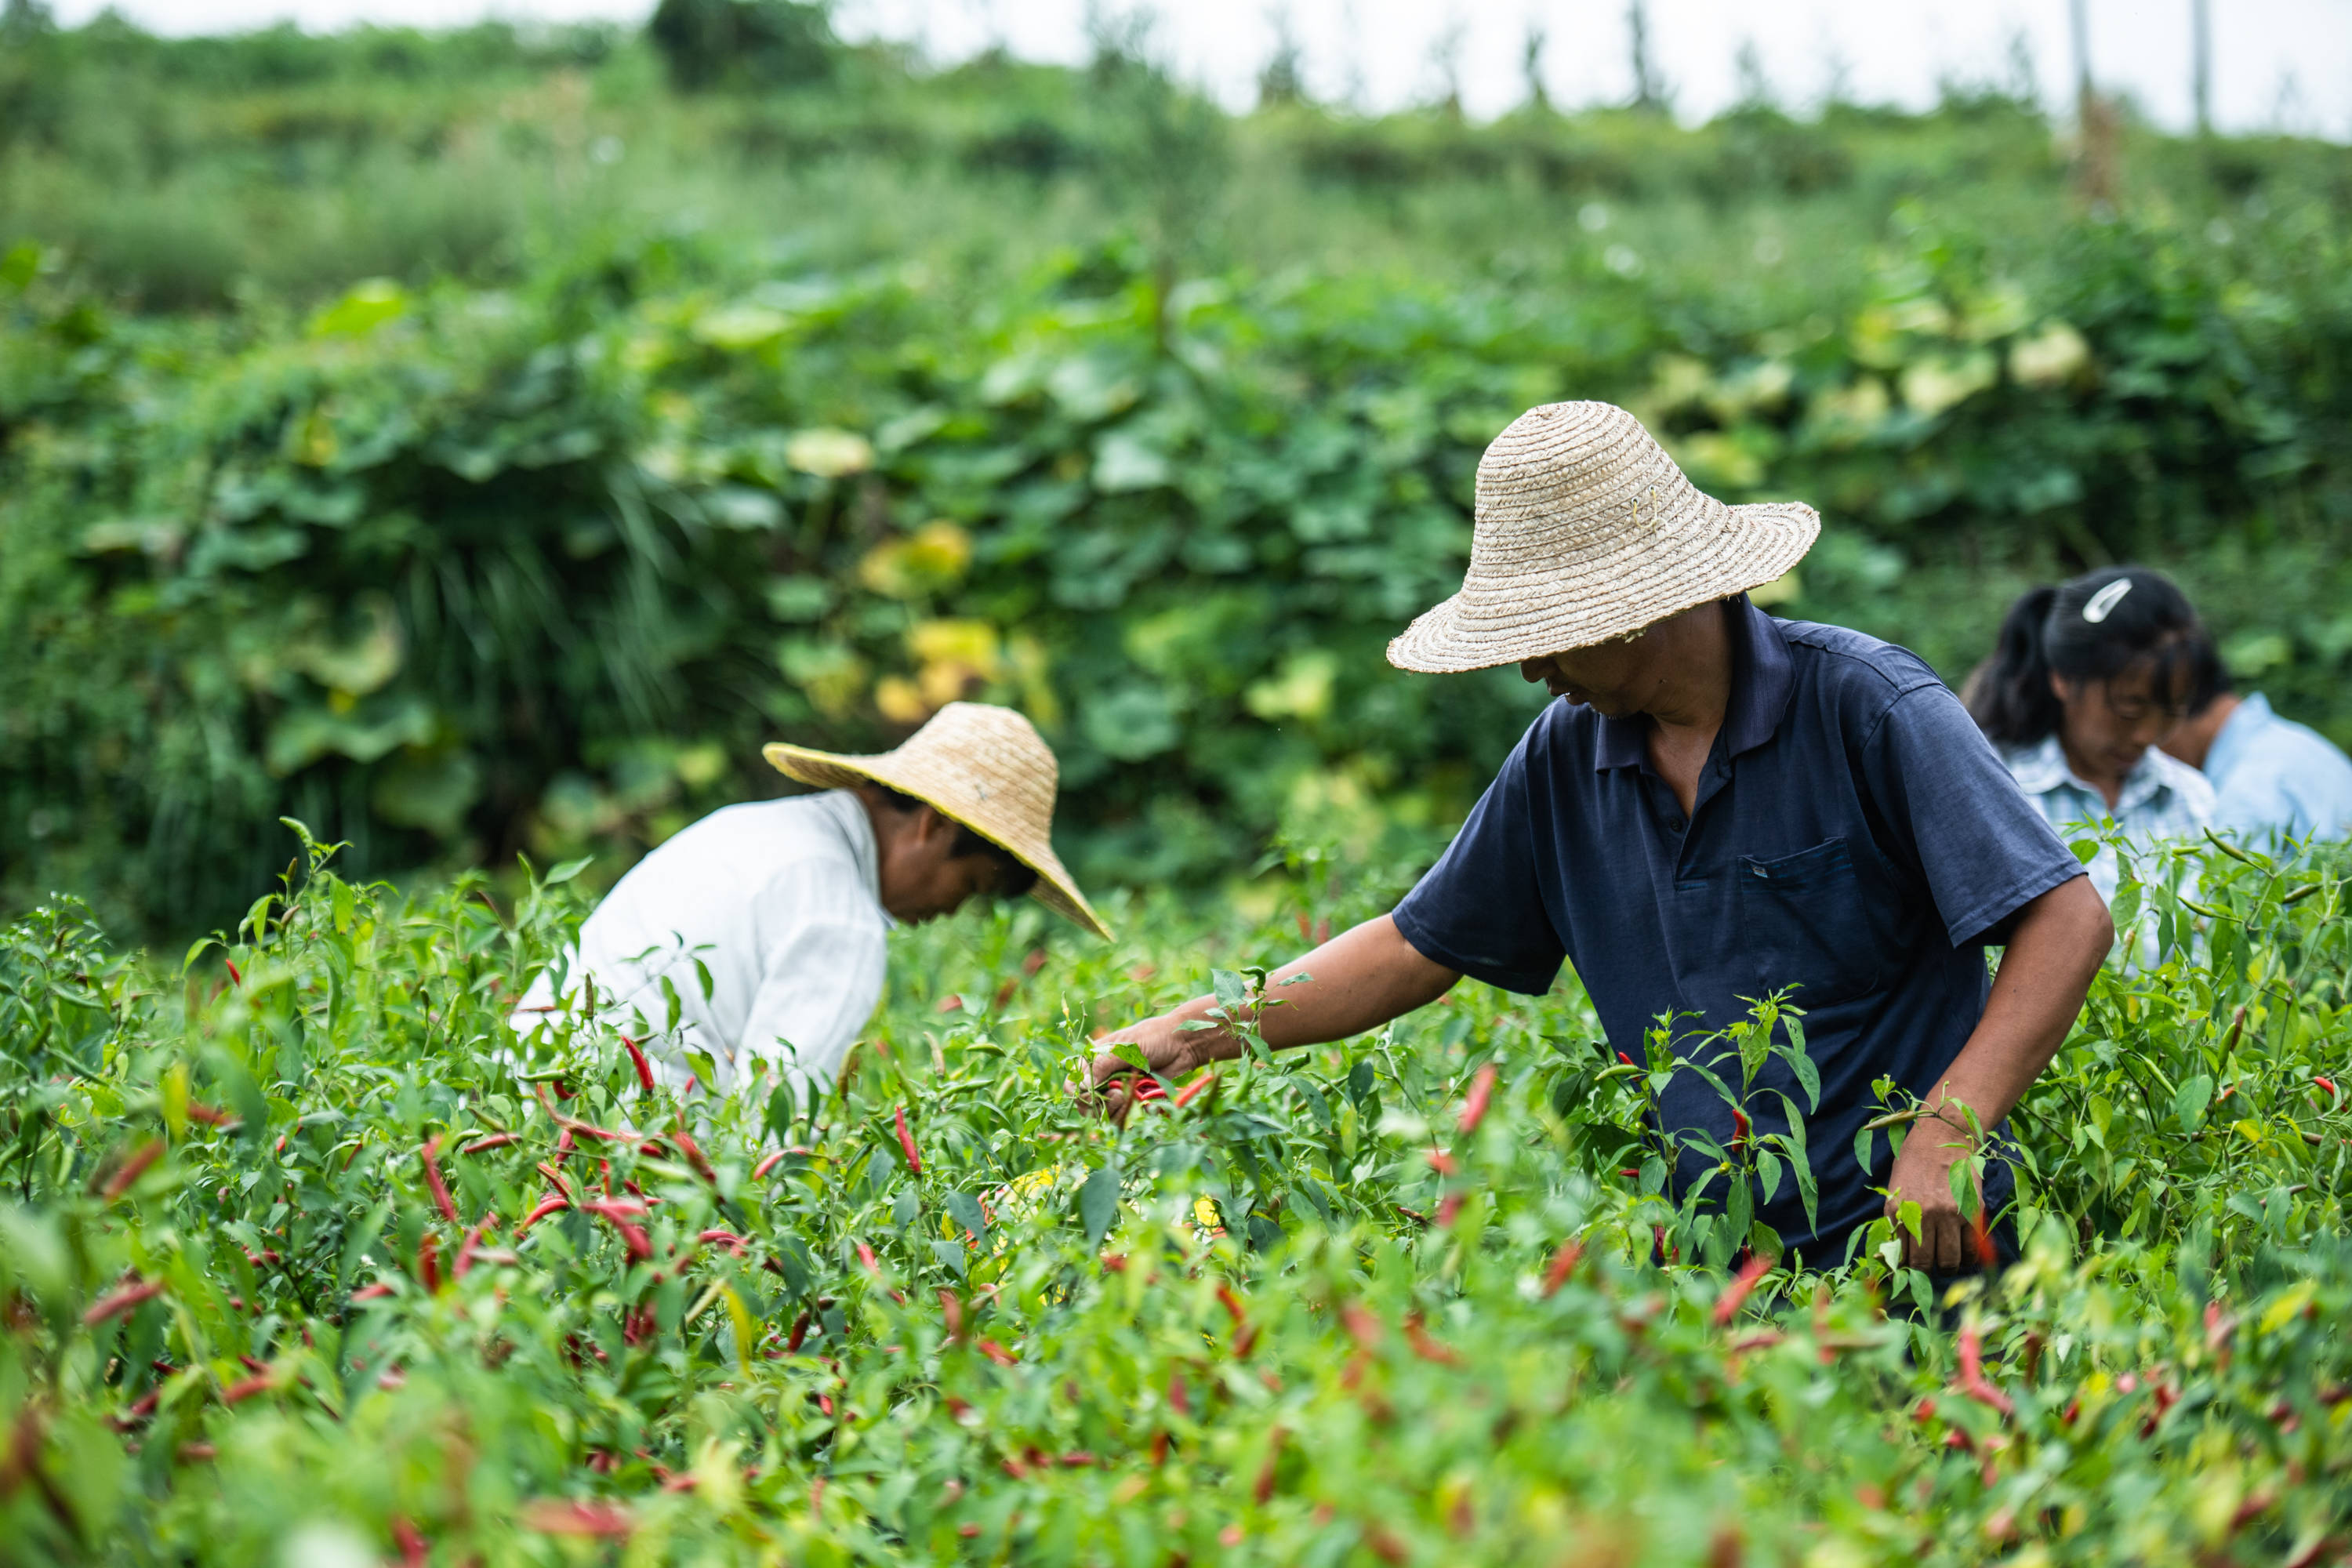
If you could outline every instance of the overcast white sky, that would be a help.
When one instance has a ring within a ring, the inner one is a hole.
[[[1255,72],[1274,48],[1276,16],[1286,13],[1317,94],[1381,110],[1435,95],[1444,39],[1455,37],[1465,103],[1474,115],[1498,113],[1523,98],[1522,44],[1531,25],[1547,33],[1545,79],[1562,105],[1626,97],[1631,83],[1622,0],[1168,0],[1156,6],[1163,47],[1185,74],[1238,107],[1251,100]],[[2066,102],[2074,69],[2065,0],[1649,0],[1654,54],[1684,119],[1703,120],[1738,97],[1736,54],[1751,40],[1779,96],[1799,104],[1816,99],[1841,68],[1853,96],[1918,105],[1931,100],[1940,79],[2009,79],[2011,40],[2025,37],[2045,101]],[[2210,0],[2214,42],[2213,112],[2225,129],[2283,129],[2352,139],[2352,0]],[[116,0],[117,7],[148,26],[173,33],[235,30],[290,19],[316,30],[365,21],[436,26],[482,17],[642,19],[651,0]],[[1070,62],[1085,58],[1089,0],[841,0],[837,25],[849,36],[919,39],[933,59],[954,60],[998,40],[1023,57]],[[2103,89],[2128,92],[2159,122],[2183,126],[2190,120],[2190,0],[2089,0],[2091,64]],[[104,0],[55,0],[59,20],[76,24],[99,11]],[[1132,8],[1131,0],[1096,0],[1112,12]]]

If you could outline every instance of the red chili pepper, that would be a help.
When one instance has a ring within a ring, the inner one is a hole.
[[[1638,1066],[1628,1054],[1620,1049],[1617,1054],[1620,1063],[1630,1067]]]
[[[1270,1500],[1276,1489],[1279,1460],[1288,1435],[1286,1428],[1276,1426],[1269,1433],[1265,1456],[1253,1489],[1253,1499],[1261,1508]]]
[[[689,1134],[681,1126],[674,1129],[673,1135],[692,1167],[704,1180],[716,1184],[716,1173],[710,1162]]]
[[[698,1239],[700,1244],[726,1246],[734,1257],[740,1258],[748,1253],[748,1244],[740,1237],[724,1229],[708,1229],[699,1233]]]
[[[1719,1297],[1714,1308],[1713,1320],[1717,1328],[1727,1327],[1734,1320],[1757,1284],[1773,1268],[1773,1258],[1761,1255],[1753,1255],[1739,1269]]]
[[[234,961],[224,957],[224,963],[234,983],[241,987],[242,982],[242,977],[240,970]]]
[[[1439,1148],[1433,1148],[1427,1152],[1426,1157],[1431,1166],[1444,1175],[1451,1176],[1459,1173],[1459,1163],[1445,1151]]]
[[[1572,1273],[1580,1258],[1583,1248],[1580,1241],[1570,1239],[1562,1243],[1553,1256],[1544,1279],[1541,1294],[1548,1298],[1557,1293]]]
[[[964,1332],[964,1315],[961,1302],[953,1291],[941,1288],[937,1291],[950,1342],[961,1342]]]
[[[429,1560],[429,1545],[421,1534],[404,1517],[396,1517],[390,1522],[396,1544],[401,1555],[401,1568],[425,1568]]]
[[[416,1261],[416,1275],[427,1294],[437,1294],[441,1287],[438,1261],[438,1240],[433,1233],[427,1232],[420,1239]]]
[[[979,1340],[977,1348],[992,1362],[1003,1366],[1011,1366],[1017,1363],[1017,1357],[992,1339]]]
[[[653,1255],[650,1241],[645,1230],[631,1222],[633,1218],[642,1216],[646,1212],[643,1205],[633,1200],[587,1200],[580,1205],[582,1211],[595,1214],[611,1225],[623,1241],[631,1259],[636,1261],[649,1260]]]
[[[1971,1325],[1963,1327],[1958,1333],[1959,1386],[1964,1394],[2006,1416],[2013,1414],[2013,1403],[2009,1396],[1990,1383],[1984,1375],[1979,1331]]]
[[[1989,1226],[1985,1204],[1979,1200],[1972,1215],[1971,1236],[1973,1247],[1982,1268],[1992,1269],[1998,1266],[2000,1254]]]
[[[762,1157],[753,1169],[752,1175],[755,1180],[765,1178],[786,1156],[789,1151],[779,1149]]]
[[[1034,977],[1047,961],[1047,953],[1044,948],[1034,949],[1024,959],[1022,967],[1024,977]]]
[[[351,1300],[355,1301],[379,1299],[393,1295],[395,1289],[391,1284],[380,1282],[364,1287],[352,1292]]]
[[[1245,1310],[1244,1304],[1228,1284],[1221,1282],[1214,1288],[1217,1298],[1229,1314],[1237,1328],[1245,1322]]]
[[[426,1142],[420,1150],[420,1159],[427,1184],[445,1220],[454,1226],[461,1223],[454,1202],[437,1164],[437,1152],[442,1139],[437,1133]]]
[[[909,1130],[904,1105],[894,1108],[897,1136],[911,1173],[919,1176],[922,1170],[922,1162]]]
[[[220,1394],[224,1405],[235,1405],[254,1394],[265,1392],[273,1386],[271,1376],[265,1372],[225,1387]]]
[[[1208,1070],[1182,1089],[1172,1097],[1171,1103],[1178,1109],[1186,1108],[1216,1080],[1218,1074],[1213,1068]]]
[[[478,1226],[467,1231],[462,1239],[453,1265],[452,1279],[463,1279],[472,1266],[484,1226]]]
[[[106,1183],[100,1194],[104,1201],[111,1202],[121,1197],[164,1152],[164,1143],[159,1140],[150,1140],[132,1152]]]
[[[1440,1228],[1450,1228],[1465,1202],[1465,1194],[1459,1192],[1448,1192],[1442,1196],[1433,1217],[1433,1224]]]
[[[2311,1080],[2315,1086],[2326,1089],[2332,1098],[2338,1095],[2336,1085],[2327,1077],[2315,1075]]]
[[[513,1132],[499,1132],[478,1140],[463,1147],[459,1152],[470,1155],[502,1147],[513,1145],[520,1141],[520,1135]]]
[[[1735,1106],[1731,1108],[1735,1129],[1731,1148],[1735,1155],[1745,1150],[1752,1136],[1752,1124],[1748,1116],[1741,1108]]]
[[[143,1280],[123,1286],[100,1298],[84,1314],[85,1326],[92,1326],[109,1320],[159,1294],[166,1288],[164,1282],[158,1280]]]
[[[1497,1074],[1493,1063],[1483,1064],[1475,1076],[1457,1121],[1458,1131],[1465,1136],[1475,1131],[1487,1111]]]
[[[647,1059],[635,1038],[624,1034],[619,1037],[632,1062],[644,1093],[652,1094],[655,1090],[655,1079]]]
[[[556,1213],[569,1209],[572,1205],[568,1199],[559,1194],[551,1194],[546,1196],[518,1223],[515,1235],[518,1241],[530,1228],[541,1220]]]
[[[237,1120],[226,1111],[215,1107],[191,1100],[185,1110],[189,1120],[209,1126],[222,1129],[237,1125]]]
[[[878,1277],[880,1273],[878,1261],[873,1249],[868,1243],[861,1240],[856,1244],[856,1249],[864,1267],[871,1273]]]
[[[288,1138],[284,1135],[280,1135],[275,1142],[273,1148],[273,1154],[282,1155],[287,1148]]]
[[[786,1353],[797,1353],[800,1350],[813,1317],[811,1310],[803,1309],[797,1316],[790,1331],[786,1346]]]
[[[961,995],[956,994],[951,994],[941,998],[935,1010],[942,1015],[964,1010],[965,1005]]]
[[[1416,1356],[1437,1364],[1458,1365],[1462,1360],[1458,1352],[1434,1340],[1426,1332],[1421,1314],[1417,1311],[1408,1314],[1404,1321],[1404,1333],[1409,1345]]]
[[[1171,1373],[1169,1388],[1169,1404],[1171,1410],[1180,1415],[1189,1417],[1191,1411],[1188,1387],[1181,1373]]]

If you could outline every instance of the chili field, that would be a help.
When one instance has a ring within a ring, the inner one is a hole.
[[[1025,904],[898,935],[892,993],[837,1087],[679,1103],[647,1091],[622,1037],[558,1017],[541,1046],[519,1044],[506,1011],[583,908],[567,866],[520,890],[472,876],[412,894],[345,881],[309,839],[280,892],[182,964],[118,950],[72,905],[37,909],[1,935],[0,1556],[60,1563],[2321,1563],[2352,1544],[2352,1249],[2345,1245],[2347,890],[2336,867],[2201,849],[2140,860],[2116,909],[2154,959],[2103,974],[2073,1041],[2019,1111],[2021,1261],[1954,1284],[1905,1272],[1885,1226],[1830,1272],[1801,1272],[1719,1205],[1767,1171],[1780,1131],[1730,1152],[1708,1202],[1674,1204],[1641,1105],[1678,1058],[1617,1056],[1570,979],[1535,1003],[1474,985],[1364,1041],[1227,1064],[1108,1123],[1066,1091],[1097,1030],[1216,984],[1246,1011],[1254,969],[1386,904],[1375,880],[1343,889],[1310,863],[1254,919],[1120,896],[1118,944],[1084,942]],[[1791,1048],[1761,1021],[1727,1046]]]

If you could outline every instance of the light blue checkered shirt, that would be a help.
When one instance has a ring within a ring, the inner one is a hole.
[[[2195,838],[2214,818],[2217,794],[2204,774],[2156,748],[2150,748],[2125,778],[2117,802],[2111,810],[2101,792],[2072,773],[2058,738],[2053,734],[2036,746],[2001,752],[2016,782],[2062,837],[2081,837],[2081,829],[2115,826],[2135,850],[2151,848],[2165,841]],[[2105,845],[2086,868],[2103,900],[2113,901],[2119,873],[2116,850]]]

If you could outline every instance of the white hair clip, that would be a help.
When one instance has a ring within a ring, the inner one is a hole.
[[[2134,585],[2131,579],[2124,576],[2102,587],[2085,603],[2081,613],[2084,620],[2093,624],[2103,623]]]

